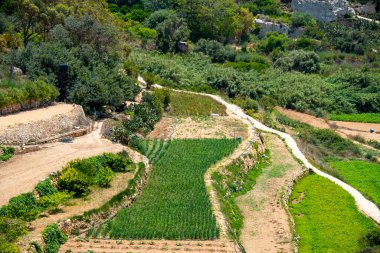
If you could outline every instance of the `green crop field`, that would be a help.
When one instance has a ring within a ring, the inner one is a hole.
[[[226,108],[221,104],[215,101],[211,98],[206,96],[185,93],[175,92],[171,92],[171,99],[170,110],[169,114],[173,116],[189,117],[192,116],[210,116],[211,113],[222,115],[226,115]]]
[[[356,122],[375,123],[380,123],[380,113],[365,113],[361,114],[344,114],[332,115],[328,118],[331,120],[339,121]]]
[[[163,155],[154,165],[147,184],[136,202],[129,208],[121,210],[114,219],[95,232],[94,237],[100,233],[104,236],[121,239],[213,239],[219,237],[219,232],[206,189],[204,181],[204,174],[210,166],[233,151],[238,144],[238,140],[224,139],[206,139],[204,140],[173,140]],[[150,144],[151,149],[155,146],[160,146],[159,142]]]
[[[347,192],[337,185],[318,175],[313,174],[304,178],[295,185],[293,192],[289,201],[290,212],[294,218],[296,225],[296,231],[300,237],[299,252],[305,252],[338,253],[342,252],[349,253],[357,253],[360,249],[359,239],[367,233],[375,228],[375,224],[358,211],[353,198]]]
[[[330,166],[335,169],[344,180],[346,182],[361,192],[370,199],[378,206],[380,206],[380,164],[370,162],[360,161],[340,161],[331,163],[330,162]]]

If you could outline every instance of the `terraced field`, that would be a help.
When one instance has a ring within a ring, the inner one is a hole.
[[[342,161],[330,163],[330,166],[334,168],[345,181],[367,196],[378,206],[380,206],[380,164],[376,163],[354,160],[349,161]]]
[[[342,252],[351,253],[355,253],[362,249],[359,240],[365,235],[376,228],[375,223],[366,217],[357,209],[354,199],[345,191],[337,185],[318,175],[312,174],[302,179],[295,187],[289,202],[290,211],[296,223],[296,233],[300,236],[299,247],[299,252],[327,252],[338,253]]]
[[[117,239],[168,239],[172,240],[187,239],[198,239],[205,240],[219,238],[219,231],[204,182],[204,174],[210,166],[229,154],[235,149],[239,142],[231,139],[205,139],[203,140],[173,140],[162,157],[154,165],[146,186],[141,195],[131,207],[120,211],[115,218],[94,232],[93,236],[106,237]],[[148,154],[153,160],[165,145],[160,141],[149,142]]]

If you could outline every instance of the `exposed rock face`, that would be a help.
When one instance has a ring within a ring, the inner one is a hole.
[[[316,19],[323,22],[329,22],[337,20],[341,18],[348,14],[354,14],[353,9],[349,7],[349,4],[347,0],[292,0],[291,4],[293,11],[305,12],[309,14]]]
[[[276,32],[286,34],[288,34],[289,30],[289,27],[286,25],[272,22],[269,17],[268,17],[264,15],[260,15],[257,19],[254,20],[255,23],[260,29],[259,37],[264,37],[266,33],[271,32]]]

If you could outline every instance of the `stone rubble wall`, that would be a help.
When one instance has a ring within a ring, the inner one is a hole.
[[[42,120],[25,124],[21,124],[10,126],[0,131],[0,145],[13,145],[18,146],[32,144],[36,144],[56,139],[60,136],[64,136],[69,133],[82,132],[86,133],[92,125],[92,121],[86,117],[82,107],[78,105],[75,105],[72,110],[64,114],[57,115],[47,120]]]

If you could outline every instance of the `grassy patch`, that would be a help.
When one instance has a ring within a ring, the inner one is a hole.
[[[195,116],[210,116],[211,113],[222,115],[226,115],[226,110],[225,106],[215,101],[211,98],[206,96],[185,93],[175,92],[171,92],[171,99],[170,110],[169,115],[176,116],[184,117]]]
[[[11,147],[0,147],[0,150],[2,150],[2,154],[0,154],[0,161],[6,161],[10,160],[13,156],[15,151],[15,148]]]
[[[380,174],[380,164],[363,161],[339,161],[337,162],[330,163],[330,166],[334,168],[341,176],[344,180],[346,182],[355,188],[360,191],[371,199],[380,207],[380,180],[379,182]]]
[[[339,121],[354,122],[374,123],[380,123],[380,113],[366,113],[362,114],[344,114],[332,115],[328,118],[331,120]]]
[[[370,231],[376,228],[375,224],[358,211],[353,198],[339,186],[320,176],[313,174],[304,178],[295,185],[294,189],[289,202],[290,211],[294,218],[296,225],[296,232],[300,235],[299,252],[340,252],[353,253],[358,251],[361,247],[359,242],[360,238]],[[302,192],[304,195],[302,199]]]
[[[212,212],[211,205],[204,181],[204,174],[209,167],[223,157],[231,153],[238,144],[237,140],[219,139],[209,139],[205,140],[173,140],[160,160],[155,163],[145,188],[135,203],[129,208],[119,211],[116,218],[110,221],[100,229],[104,236],[108,235],[112,238],[135,239],[210,239],[219,238],[219,229],[216,224],[216,220]]]

